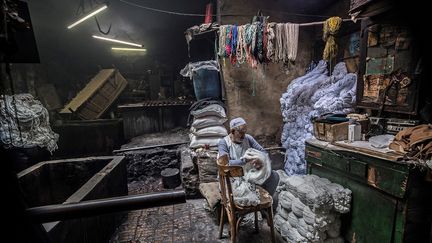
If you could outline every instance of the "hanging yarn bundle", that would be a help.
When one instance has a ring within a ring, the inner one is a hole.
[[[336,57],[338,49],[335,40],[335,36],[338,32],[340,28],[342,23],[342,19],[339,17],[331,17],[324,22],[323,29],[323,41],[325,41],[326,42],[325,47],[323,54],[323,59],[326,60],[330,60]]]
[[[295,61],[297,55],[299,32],[299,24],[287,23],[268,23],[264,20],[244,25],[223,25],[219,27],[219,46],[218,55],[223,58],[228,58],[233,65],[238,64],[248,63],[251,67],[255,68],[258,62],[262,63],[270,61],[287,63],[291,61]]]

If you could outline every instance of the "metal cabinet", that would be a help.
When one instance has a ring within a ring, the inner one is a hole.
[[[351,211],[343,216],[342,228],[345,239],[350,242],[430,242],[432,202],[432,183],[426,179],[427,170],[422,170],[418,167],[411,166],[406,163],[380,158],[380,156],[361,153],[313,139],[306,141],[306,157],[308,169],[308,173],[327,178],[333,182],[340,184],[352,191]]]

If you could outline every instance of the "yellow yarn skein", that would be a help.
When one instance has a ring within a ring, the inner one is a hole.
[[[338,49],[334,36],[336,35],[340,28],[342,23],[342,19],[339,17],[331,17],[324,22],[323,29],[323,40],[326,42],[323,54],[323,59],[326,60],[330,60],[335,57],[336,57]]]

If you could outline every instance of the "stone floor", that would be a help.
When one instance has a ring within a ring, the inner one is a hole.
[[[227,235],[228,224],[224,228],[224,239],[218,239],[218,226],[213,215],[205,209],[205,199],[195,199],[193,200],[187,200],[187,203],[127,212],[123,222],[111,239],[110,243],[130,242],[128,243],[161,242],[229,242]],[[271,242],[270,234],[270,230],[264,220],[260,220],[260,233],[254,233],[253,222],[241,226],[238,241],[251,243],[260,242]],[[129,194],[145,193],[150,190],[155,191],[162,190],[157,180],[152,183],[140,182],[135,182],[129,185]],[[276,236],[277,242],[284,242],[280,235],[276,232]]]
[[[186,201],[188,203],[129,212],[126,220],[119,228],[116,234],[112,237],[111,242],[129,242],[133,243],[142,242],[229,242],[227,235],[228,224],[224,228],[224,239],[218,240],[218,227],[212,216],[204,209],[203,204],[205,203],[204,199],[194,199]],[[269,228],[265,223],[263,219],[260,223],[260,231],[257,235],[254,231],[253,223],[245,225],[240,228],[239,242],[270,242],[270,233]],[[277,232],[278,242],[284,242]]]

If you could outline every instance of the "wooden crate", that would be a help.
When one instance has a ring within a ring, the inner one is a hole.
[[[78,117],[84,120],[99,119],[109,107],[117,98],[127,85],[126,79],[115,69],[103,69],[64,107],[60,112],[62,114],[76,113]]]
[[[349,122],[345,122],[334,124],[319,122],[314,122],[314,135],[317,139],[326,141],[331,142],[345,140],[349,139],[348,138],[348,128]]]

